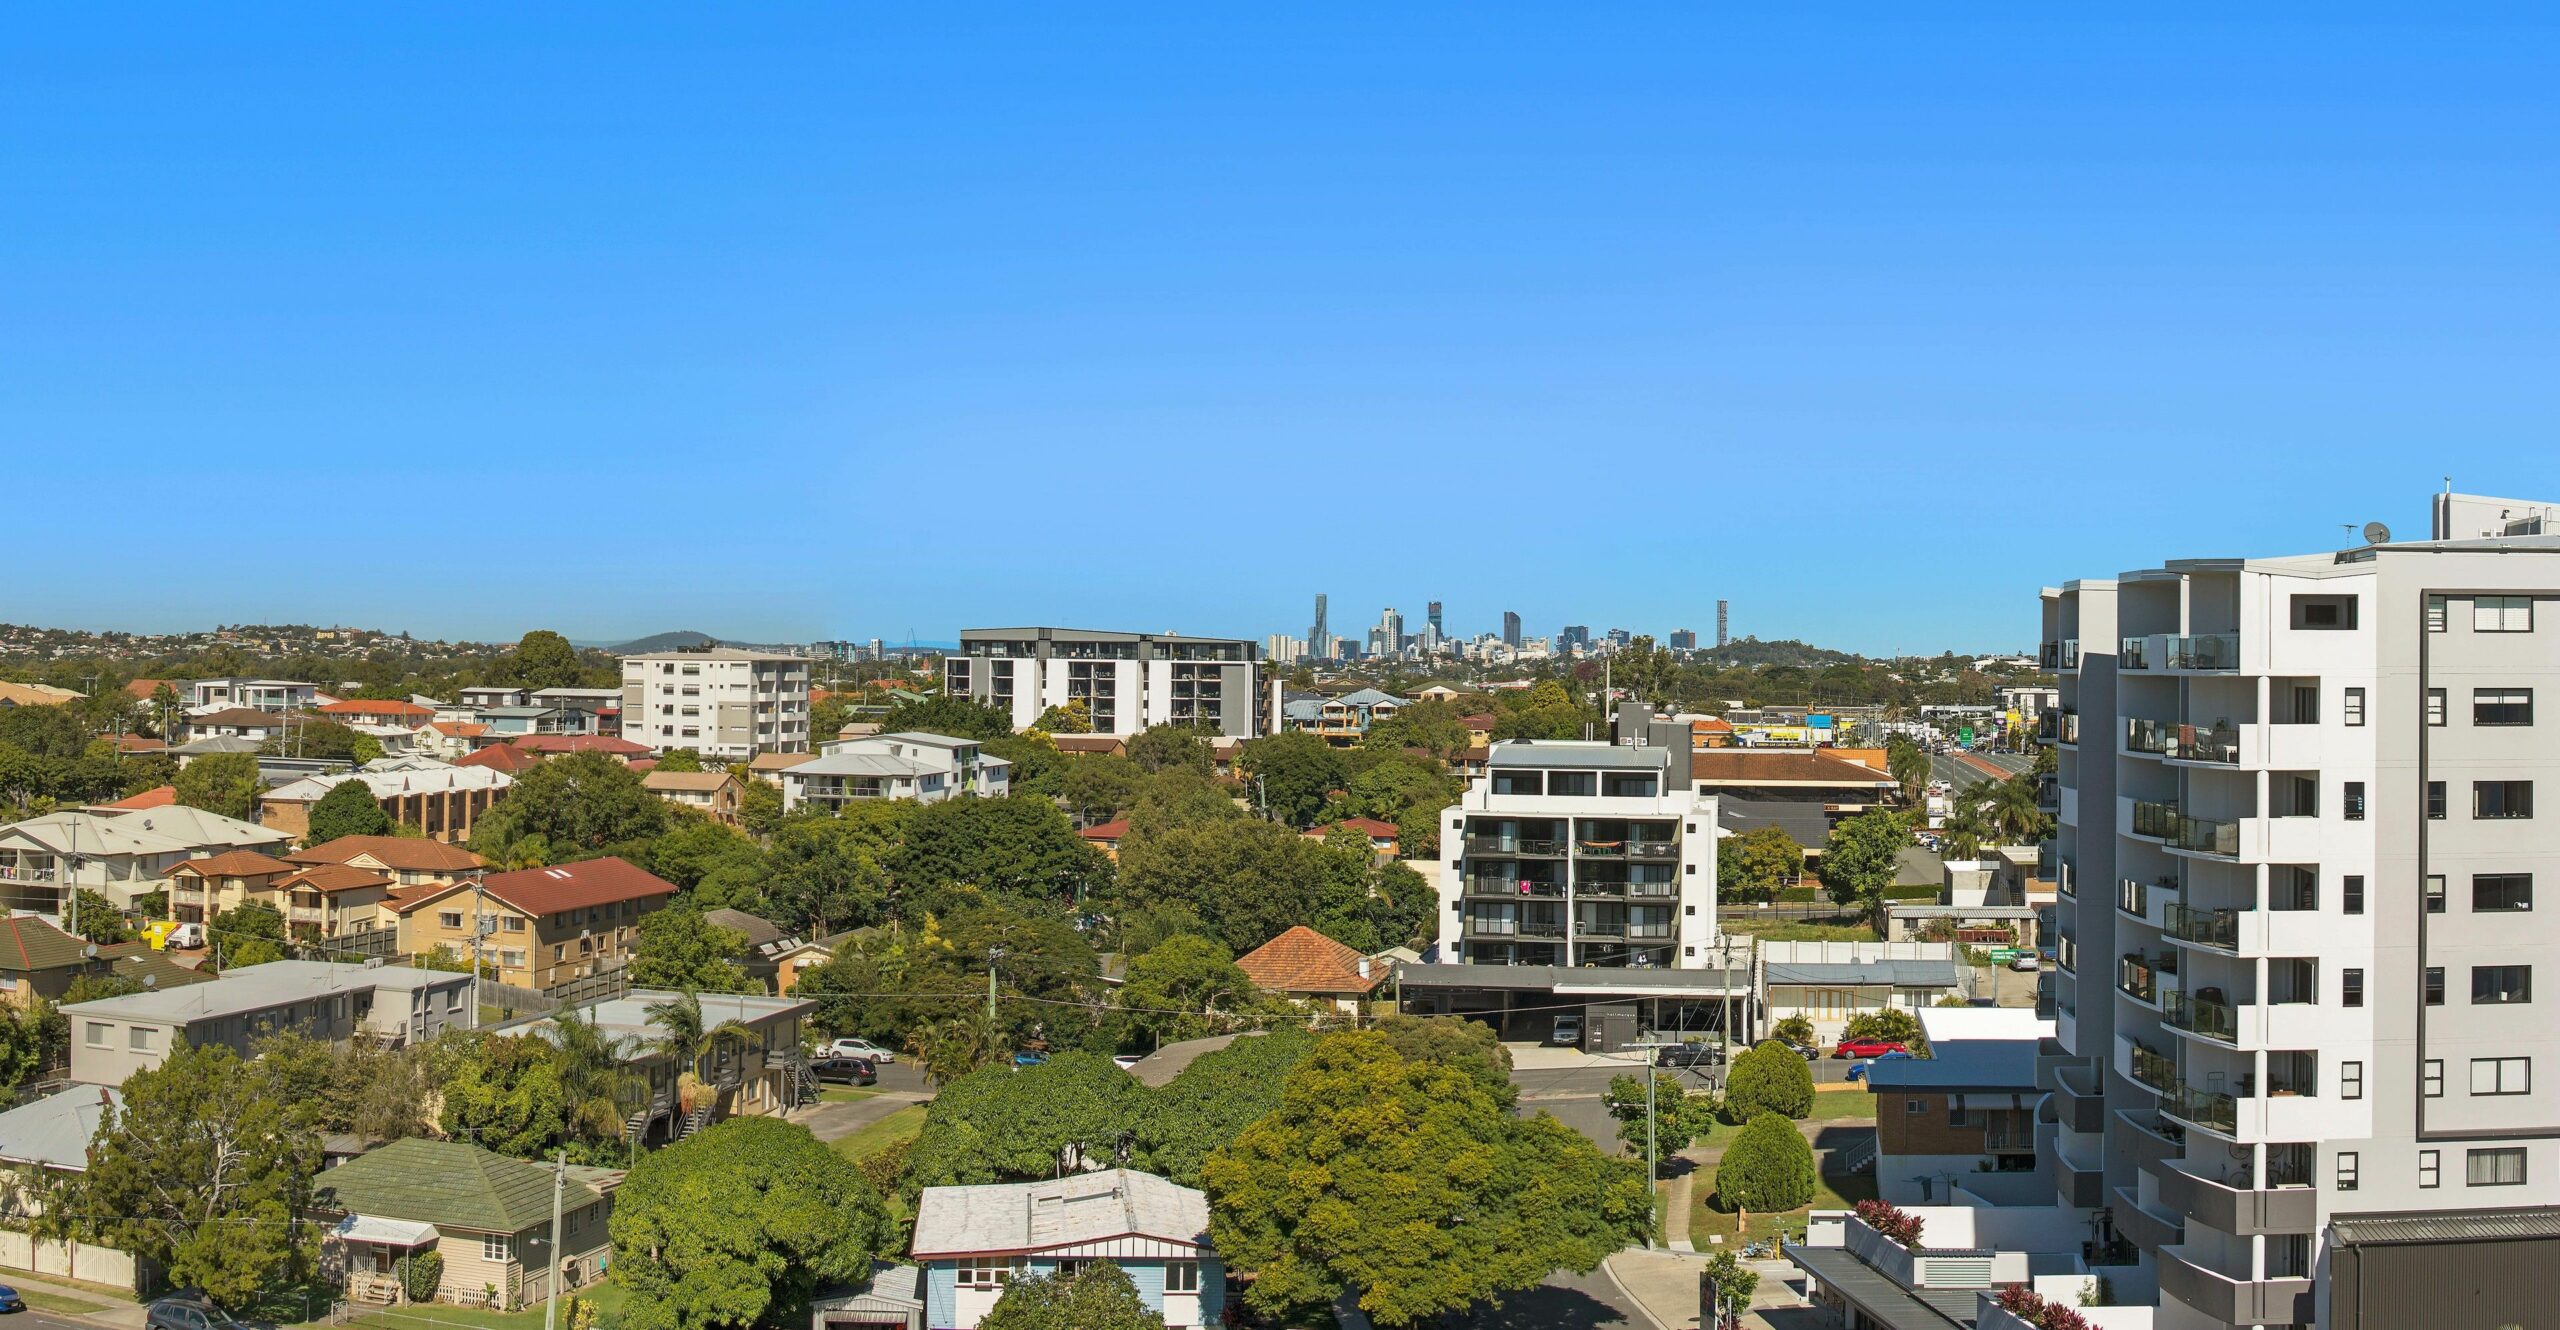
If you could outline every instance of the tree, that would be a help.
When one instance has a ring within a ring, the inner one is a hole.
[[[1133,1140],[1150,1107],[1147,1088],[1103,1055],[1067,1051],[1031,1067],[987,1066],[946,1084],[928,1108],[925,1123],[908,1155],[908,1187],[983,1184],[1058,1176],[1089,1161],[1111,1161]]]
[[[1761,1277],[1757,1270],[1747,1265],[1731,1250],[1719,1250],[1705,1264],[1704,1280],[1712,1290],[1713,1308],[1725,1318],[1721,1324],[1738,1325],[1740,1316],[1748,1310]]]
[[[1771,1038],[1781,1043],[1803,1047],[1813,1047],[1816,1037],[1816,1031],[1811,1019],[1801,1014],[1794,1014],[1781,1019],[1772,1026],[1770,1034]]]
[[[939,1089],[1007,1060],[1014,1044],[1002,1020],[981,1011],[974,1010],[913,1028],[905,1047],[915,1058],[921,1073]]]
[[[370,759],[359,756],[369,748],[373,758],[381,756],[379,743],[340,722],[316,717],[293,716],[286,718],[284,733],[262,742],[261,751],[267,754],[359,763]]]
[[[196,757],[178,773],[173,783],[176,803],[244,821],[254,819],[256,800],[265,787],[259,776],[255,753],[217,753]]]
[[[45,1004],[50,1009],[40,1013],[11,1009],[0,1012],[0,1094],[13,1091],[44,1069],[53,1059],[48,1056],[48,1046],[52,1045],[67,1053],[69,1039],[67,1018],[60,1017],[58,1005]],[[61,1029],[49,1036],[46,1026],[48,1022],[60,1022]]]
[[[319,1135],[269,1081],[267,1071],[220,1045],[178,1045],[160,1066],[133,1074],[121,1087],[121,1101],[104,1109],[71,1205],[52,1207],[42,1221],[57,1233],[117,1247],[164,1267],[171,1284],[197,1287],[220,1306],[244,1311],[270,1288],[285,1286],[312,1268],[320,1230],[301,1221],[320,1163]]]
[[[1910,1012],[1896,1008],[1880,1008],[1857,1013],[1850,1018],[1843,1029],[1843,1040],[1881,1040],[1901,1043],[1916,1052],[1923,1046],[1923,1033],[1917,1020]]]
[[[782,793],[776,786],[762,779],[745,780],[742,788],[739,815],[740,826],[748,833],[759,836],[770,836],[781,823],[785,813]]]
[[[1912,843],[1909,828],[1901,815],[1882,809],[1874,809],[1835,824],[1827,837],[1821,868],[1823,879],[1835,903],[1864,912],[1881,936],[1885,925],[1885,895],[1899,871],[1901,851]]]
[[[933,908],[951,899],[951,888],[968,886],[1000,898],[1067,906],[1109,881],[1110,862],[1075,834],[1075,829],[1055,806],[1037,798],[1010,796],[1002,798],[962,798],[925,805],[910,814],[903,843],[887,856],[889,871],[911,917],[915,908]]]
[[[981,1330],[1161,1330],[1166,1325],[1163,1316],[1147,1307],[1130,1278],[1112,1262],[1102,1261],[1071,1276],[1036,1276],[1012,1281],[990,1312],[977,1323]]]
[[[1958,861],[1978,860],[1985,844],[1995,833],[1982,804],[1969,789],[1956,796],[1941,828],[1948,859]]]
[[[1238,1038],[1227,1046],[1197,1057],[1156,1094],[1138,1130],[1139,1156],[1147,1167],[1181,1185],[1198,1187],[1201,1167],[1208,1155],[1232,1142],[1247,1127],[1279,1106],[1287,1077],[1309,1054],[1317,1039],[1301,1025]]]
[[[1511,1079],[1513,1057],[1490,1024],[1454,1016],[1430,1016],[1396,1013],[1374,1020],[1370,1026],[1386,1038],[1397,1054],[1410,1062],[1428,1060],[1466,1073],[1507,1106],[1515,1101],[1517,1090]]]
[[[1232,1265],[1255,1274],[1246,1302],[1274,1314],[1328,1304],[1346,1288],[1359,1290],[1358,1304],[1376,1325],[1402,1327],[1544,1282],[1558,1267],[1584,1272],[1651,1229],[1649,1189],[1639,1165],[1608,1157],[1548,1115],[1518,1120],[1470,1074],[1443,1063],[1407,1061],[1377,1032],[1328,1034],[1288,1078],[1280,1105],[1202,1165],[1214,1244]]]
[[[691,901],[677,900],[643,918],[637,929],[634,952],[629,968],[630,983],[635,987],[721,993],[761,993],[762,985],[750,979],[736,959],[746,952],[748,939],[741,931],[710,922]]]
[[[581,686],[587,673],[579,660],[576,649],[559,632],[535,630],[525,634],[510,654],[501,660],[496,673],[507,681],[531,691]]]
[[[75,889],[77,925],[76,934],[100,945],[132,941],[136,935],[121,911],[100,892],[84,887]]]
[[[571,1107],[561,1062],[550,1043],[533,1035],[506,1036],[473,1033],[457,1039],[458,1048],[443,1081],[440,1123],[444,1135],[466,1139],[501,1154],[528,1159],[542,1158],[567,1135]]]
[[[2032,773],[2020,773],[1991,785],[1984,801],[1986,815],[2002,844],[2032,844],[2052,833],[2053,820],[2038,805],[2038,777]]]
[[[221,969],[238,969],[284,959],[286,932],[283,917],[275,907],[259,902],[247,902],[216,914],[209,927]]]
[[[1010,764],[1008,784],[1010,793],[1054,800],[1062,795],[1067,762],[1048,733],[1035,730],[1021,735],[983,741],[981,747],[985,755],[1002,759]]]
[[[1773,1040],[1767,1040],[1735,1057],[1725,1087],[1725,1113],[1730,1121],[1745,1122],[1762,1113],[1776,1113],[1793,1120],[1810,1116],[1814,1093],[1811,1071],[1801,1055]]]
[[[550,863],[596,857],[628,845],[639,853],[639,843],[655,837],[668,828],[669,806],[645,789],[640,776],[612,757],[595,753],[572,753],[542,761],[518,776],[504,797],[476,822],[472,845],[486,857],[507,861],[522,842],[538,838]]]
[[[1346,781],[1343,755],[1318,736],[1298,730],[1248,740],[1239,750],[1239,764],[1258,800],[1273,818],[1300,829],[1314,824],[1324,809],[1330,793]]]
[[[983,741],[1011,735],[1014,731],[1010,716],[1001,709],[950,697],[934,697],[897,704],[881,719],[882,733],[922,732]]]
[[[1805,852],[1788,832],[1777,826],[1762,826],[1717,842],[1717,891],[1719,898],[1741,901],[1768,901],[1780,887],[1791,884],[1802,872]]]
[[[311,808],[305,846],[316,846],[347,836],[376,836],[392,834],[394,823],[364,780],[349,777],[332,786]]]
[[[1044,710],[1034,722],[1032,728],[1051,734],[1087,734],[1092,732],[1090,708],[1085,699],[1071,699],[1064,704],[1051,706]]]
[[[1916,742],[1896,735],[1887,742],[1887,770],[1899,784],[1904,803],[1908,806],[1917,806],[1921,801],[1932,770],[1932,764],[1928,755]]]
[[[1148,1034],[1154,1045],[1207,1036],[1229,1028],[1232,1017],[1255,1006],[1260,996],[1255,985],[1234,962],[1232,951],[1210,938],[1178,935],[1130,961],[1116,1002],[1132,1029]]]
[[[1809,1144],[1790,1119],[1773,1112],[1763,1112],[1749,1120],[1723,1155],[1715,1178],[1716,1202],[1721,1209],[1772,1212],[1791,1210],[1809,1204],[1815,1192],[1817,1179],[1814,1155]]]
[[[1176,769],[1145,778],[1125,810],[1132,830],[1150,832],[1199,822],[1239,819],[1246,815],[1235,804],[1229,788],[1207,777]]]
[[[616,1278],[634,1293],[619,1322],[627,1330],[706,1330],[782,1325],[805,1320],[816,1287],[864,1279],[877,1258],[894,1254],[898,1242],[881,1197],[852,1162],[816,1140],[804,1126],[769,1117],[734,1118],[640,1159],[617,1192],[610,1224]]]
[[[1127,759],[1141,770],[1150,774],[1172,771],[1187,771],[1205,778],[1214,771],[1214,754],[1208,740],[1209,731],[1197,727],[1167,722],[1151,726],[1130,737],[1126,744]]]
[[[1130,807],[1146,780],[1145,773],[1123,757],[1095,753],[1063,759],[1059,793],[1074,816],[1089,823],[1106,820]]]
[[[1653,1085],[1653,1117],[1649,1131],[1658,1157],[1666,1160],[1712,1128],[1717,1107],[1714,1095],[1703,1092],[1691,1093],[1676,1076],[1656,1076]],[[1642,1152],[1648,1139],[1646,1078],[1630,1074],[1613,1077],[1603,1097],[1608,1110],[1619,1122],[1618,1137],[1633,1152]]]
[[[1470,746],[1472,737],[1464,722],[1464,712],[1452,702],[1433,699],[1408,704],[1385,717],[1373,720],[1362,739],[1362,747],[1394,751],[1415,747],[1446,763]]]
[[[1177,905],[1194,912],[1212,936],[1240,955],[1302,921],[1366,953],[1407,942],[1436,904],[1426,883],[1403,864],[1374,865],[1367,852],[1302,837],[1284,826],[1246,818],[1176,826],[1151,835],[1134,830],[1121,844],[1115,891],[1121,906],[1152,910]]]
[[[692,748],[677,748],[668,750],[660,755],[654,770],[658,771],[684,773],[698,773],[705,769],[700,754]]]

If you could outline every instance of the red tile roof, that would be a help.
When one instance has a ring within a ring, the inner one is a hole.
[[[456,721],[433,721],[427,727],[450,737],[465,738],[477,737],[486,734],[489,728],[485,723]]]
[[[174,866],[171,872],[183,872],[206,877],[242,877],[279,876],[293,871],[294,865],[253,851],[233,850],[218,855],[185,861]]]
[[[1235,962],[1258,987],[1282,993],[1366,993],[1379,981],[1375,976],[1364,978],[1357,972],[1363,954],[1304,925],[1294,926]]]
[[[671,895],[677,891],[676,886],[618,857],[605,857],[557,866],[494,874],[480,881],[479,889],[525,913],[543,915],[625,901]],[[419,896],[402,901],[398,907],[404,913],[433,897]],[[468,886],[457,886],[450,890],[468,890]]]
[[[477,855],[458,846],[425,839],[383,835],[344,836],[285,856],[288,861],[298,865],[345,865],[360,857],[369,857],[392,871],[427,872],[462,872],[486,868],[486,862]]]
[[[543,754],[593,752],[626,757],[649,754],[651,750],[645,745],[612,736],[596,735],[527,735],[514,740],[512,745],[527,751]]]
[[[163,785],[101,806],[117,810],[144,810],[172,806],[176,803],[173,785]]]
[[[422,722],[432,717],[433,709],[404,701],[376,699],[357,699],[330,703],[317,708],[321,713],[333,716],[378,716],[386,720],[414,723]]]
[[[167,750],[168,745],[166,740],[137,734],[118,735],[116,741],[117,749],[121,753],[158,752]]]
[[[1090,841],[1117,841],[1125,836],[1129,830],[1129,823],[1126,818],[1112,820],[1079,830],[1078,835]]]
[[[323,864],[305,867],[290,875],[276,880],[275,886],[281,888],[305,887],[327,894],[371,887],[391,888],[394,882],[370,870],[347,865]]]
[[[1325,828],[1317,829],[1318,834],[1333,827],[1347,828],[1361,833],[1373,839],[1393,839],[1399,836],[1399,829],[1395,824],[1364,817],[1354,817],[1341,820]]]
[[[171,681],[152,679],[135,679],[124,684],[124,691],[137,701],[148,702],[163,684],[169,684],[174,690],[175,684]]]
[[[1054,735],[1054,743],[1061,753],[1071,753],[1117,755],[1125,752],[1126,742],[1118,737],[1107,735],[1070,735]]]
[[[519,773],[538,764],[542,758],[539,754],[510,745],[500,744],[477,750],[455,760],[453,765],[490,768],[510,775]]]

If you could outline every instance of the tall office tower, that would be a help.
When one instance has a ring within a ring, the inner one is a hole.
[[[1516,611],[1504,611],[1502,618],[1502,641],[1505,646],[1516,649],[1522,645],[1522,618]]]
[[[1684,629],[1673,630],[1669,635],[1668,646],[1673,650],[1694,650],[1697,643],[1697,636],[1694,630]]]
[[[1729,601],[1720,598],[1717,602],[1716,633],[1716,645],[1720,649],[1730,644],[1729,627]]]
[[[1377,626],[1372,635],[1372,649],[1375,654],[1392,655],[1400,652],[1404,644],[1403,619],[1400,613],[1392,607],[1387,607],[1383,612]]]
[[[1605,640],[1614,647],[1623,648],[1631,644],[1633,636],[1632,631],[1622,628],[1611,628],[1605,632]]]
[[[1313,622],[1307,641],[1309,651],[1319,656],[1330,655],[1332,639],[1328,631],[1327,612],[1327,595],[1318,592],[1315,597]]]
[[[1428,602],[1426,620],[1432,639],[1445,639],[1442,602],[1435,600]]]
[[[1590,631],[1587,625],[1567,625],[1560,630],[1555,639],[1557,651],[1561,653],[1575,647],[1588,647],[1590,643]]]
[[[2059,820],[2046,860],[2057,883],[2054,1041],[2041,1050],[2039,1081],[2052,1092],[2036,1151],[2061,1203],[2089,1216],[2100,1251],[2120,1254],[2119,1289],[2156,1285],[2161,1327],[2433,1325],[2452,1294],[2465,1324],[2539,1323],[2552,1313],[2515,1279],[2518,1232],[2548,1233],[2560,1192],[2560,1024],[2548,1012],[2560,984],[2560,923],[2532,906],[2535,870],[2560,855],[2560,830],[2533,818],[2536,779],[2560,781],[2532,702],[2560,690],[2560,535],[2539,535],[2535,504],[2439,495],[2434,538],[2395,544],[2377,527],[2357,549],[2273,559],[2188,559],[2043,591],[2043,662],[2058,673],[2060,704],[2041,729],[2059,761],[2043,799]]]

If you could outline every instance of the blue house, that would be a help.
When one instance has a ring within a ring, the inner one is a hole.
[[[974,1330],[1014,1278],[1073,1273],[1105,1260],[1125,1271],[1148,1306],[1162,1314],[1169,1329],[1220,1326],[1224,1311],[1224,1269],[1208,1240],[1208,1207],[1204,1194],[1145,1173],[1119,1168],[1044,1182],[925,1188],[914,1224],[912,1258],[924,1271],[925,1324],[933,1330]]]

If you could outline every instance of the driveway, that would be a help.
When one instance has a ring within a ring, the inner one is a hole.
[[[880,1067],[876,1094],[856,1100],[823,1102],[793,1111],[788,1119],[805,1125],[822,1143],[846,1137],[908,1105],[929,1102],[933,1096],[922,1074],[909,1062]]]

